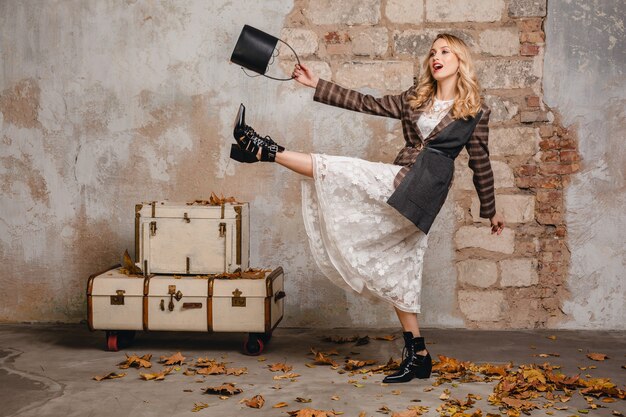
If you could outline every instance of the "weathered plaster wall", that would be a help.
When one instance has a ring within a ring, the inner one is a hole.
[[[0,1],[0,205],[1,321],[77,321],[84,318],[86,276],[117,262],[125,249],[133,249],[134,203],[153,200],[186,201],[208,197],[211,191],[252,203],[251,263],[257,267],[285,266],[287,295],[285,326],[395,326],[397,321],[391,308],[340,290],[320,274],[311,258],[301,217],[300,177],[272,164],[241,165],[228,159],[233,119],[240,101],[248,106],[247,122],[289,148],[391,162],[403,142],[398,122],[325,107],[312,101],[312,91],[296,84],[247,77],[227,60],[244,22],[287,39],[321,76],[372,94],[400,92],[411,85],[434,34],[446,30],[461,36],[472,47],[486,98],[492,109],[491,146],[499,206],[510,225],[503,237],[489,237],[487,224],[476,216],[476,198],[464,153],[460,156],[453,192],[432,230],[425,264],[421,321],[426,326],[496,328],[558,326],[567,316],[562,303],[582,304],[584,289],[567,294],[562,285],[569,270],[568,234],[562,199],[570,174],[579,170],[576,142],[542,100],[545,0],[456,2],[437,0],[345,0],[341,2],[310,0],[246,2],[240,1],[49,1]],[[286,58],[278,63],[288,71],[293,63]],[[600,301],[593,308],[611,307]]]
[[[558,326],[568,328],[605,328],[626,329],[626,297],[626,147],[624,143],[626,136],[626,37],[625,31],[626,3],[619,0],[548,2],[548,16],[545,23],[547,40],[543,86],[546,102],[561,113],[563,124],[576,128],[582,160],[580,172],[574,175],[565,195],[566,216],[569,232],[567,242],[571,255],[571,267],[567,282],[571,297],[562,305],[567,318]]]

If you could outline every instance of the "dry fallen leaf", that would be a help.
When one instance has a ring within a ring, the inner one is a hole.
[[[120,267],[120,272],[126,275],[131,276],[143,276],[143,272],[139,267],[135,265],[127,250],[126,249],[123,255],[123,263],[121,269]]]
[[[591,353],[586,355],[589,358],[596,361],[603,361],[606,359],[608,359],[608,357],[606,354],[598,353]]]
[[[114,379],[121,378],[127,375],[125,374],[127,373],[121,373],[111,372],[107,374],[102,376],[94,376],[93,379],[99,382],[100,381],[108,379]]]
[[[291,379],[301,376],[300,374],[292,372],[281,375],[275,375],[273,378],[274,380]]]
[[[158,373],[140,373],[140,378],[147,381],[153,380],[158,381],[164,380],[166,375],[170,374],[173,368],[169,367]]]
[[[304,403],[309,403],[313,400],[309,398],[310,399],[303,398],[301,397],[297,397],[295,401],[297,402]]]
[[[118,364],[119,369],[128,369],[129,367],[144,368],[150,368],[151,364],[150,360],[152,356],[151,354],[146,354],[141,357],[137,355],[132,355],[130,356],[126,354],[126,360]]]
[[[341,398],[338,396],[333,396],[332,395],[331,400],[337,401]]]
[[[187,359],[183,356],[182,356],[181,352],[178,352],[173,355],[169,357],[165,356],[161,356],[159,362],[167,366],[170,365],[176,365],[176,364],[180,365],[184,364],[184,360]]]
[[[418,417],[422,415],[422,413],[416,409],[407,409],[407,410],[400,412],[396,412],[392,413],[392,417]]]
[[[247,373],[247,368],[245,367],[241,368],[227,368],[226,371],[226,375],[230,375],[239,376]]]
[[[243,401],[247,406],[251,408],[255,408],[259,409],[262,408],[265,402],[264,398],[260,395],[257,395],[250,399],[244,399]]]
[[[210,394],[217,394],[223,396],[229,396],[238,394],[244,391],[243,390],[235,387],[233,383],[226,383],[222,385],[215,387],[209,387],[205,388],[203,393]]]
[[[223,364],[214,363],[210,365],[202,368],[196,371],[197,374],[202,375],[214,375],[225,374],[226,372],[225,365]]]
[[[291,411],[287,411],[288,414],[293,417],[331,417],[337,415],[344,414],[340,412],[330,411],[318,410],[307,408]]]
[[[374,360],[367,360],[361,361],[349,359],[346,363],[344,367],[345,370],[353,370],[361,368],[364,366],[371,365],[375,364],[378,361]]]
[[[223,204],[230,203],[237,203],[237,200],[233,197],[224,197],[223,194],[220,198],[212,191],[209,200],[195,200],[192,202],[188,202],[187,205],[204,205],[219,206]]]
[[[384,335],[386,336],[382,336],[374,337],[375,340],[394,341],[397,337],[396,335]]]
[[[321,352],[317,352],[315,356],[314,363],[319,364],[326,364],[334,366],[338,366],[338,364],[330,358],[325,355],[325,354]]]
[[[288,405],[288,403],[284,402],[280,402],[276,404],[272,407],[275,408],[280,408],[287,407]]]
[[[190,411],[195,412],[197,412],[203,409],[208,407],[209,405],[205,403],[194,403],[194,408]]]
[[[272,372],[276,372],[281,371],[286,373],[287,372],[291,371],[293,368],[293,366],[287,365],[284,363],[274,363],[276,364],[268,365],[270,371]]]

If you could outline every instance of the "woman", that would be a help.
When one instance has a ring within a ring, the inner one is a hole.
[[[469,154],[469,165],[474,173],[473,179],[480,201],[480,216],[491,220],[491,233],[501,234],[505,220],[495,209],[495,198],[488,149],[488,125],[490,110],[481,100],[469,50],[462,40],[450,34],[441,34],[436,37],[428,56],[424,61],[422,75],[417,85],[400,94],[374,98],[318,78],[305,65],[295,65],[293,79],[306,86],[315,88],[314,100],[354,111],[400,119],[406,144],[392,164],[375,163],[353,158],[291,152],[278,145],[268,136],[262,137],[245,124],[243,104],[240,109],[234,131],[237,143],[232,145],[231,157],[242,162],[273,161],[314,180],[303,182],[303,216],[313,255],[323,273],[338,285],[351,288],[360,293],[382,298],[393,305],[402,326],[405,343],[404,357],[398,371],[384,378],[385,383],[407,382],[414,378],[429,378],[433,362],[421,336],[416,313],[420,313],[420,298],[423,257],[427,244],[427,233],[448,193],[454,168],[454,159],[464,146]]]

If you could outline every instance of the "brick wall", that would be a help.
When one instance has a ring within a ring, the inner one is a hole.
[[[399,92],[409,87],[418,76],[422,61],[436,33],[449,32],[461,38],[472,48],[485,100],[492,109],[490,124],[490,152],[495,177],[497,209],[504,214],[508,227],[501,236],[490,236],[488,220],[478,218],[478,201],[464,151],[457,160],[457,169],[451,198],[456,218],[454,239],[458,277],[456,290],[459,309],[469,327],[492,328],[528,328],[552,326],[562,318],[561,302],[568,297],[565,284],[569,262],[569,252],[565,242],[567,231],[564,214],[563,191],[574,172],[578,171],[580,158],[576,137],[561,126],[558,114],[543,103],[541,83],[545,35],[542,27],[546,12],[546,0],[444,0],[344,0],[340,2],[325,0],[297,0],[281,35],[320,76],[350,88],[371,88],[383,93]],[[288,69],[294,63],[283,60],[282,65]]]

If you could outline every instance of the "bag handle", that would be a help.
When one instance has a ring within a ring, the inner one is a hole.
[[[252,77],[257,77],[262,75],[267,78],[280,81],[287,81],[291,80],[295,78],[294,76],[288,77],[290,78],[280,78],[274,77],[264,74],[251,75],[246,72],[245,68],[241,67],[242,70],[247,76]],[[279,37],[278,40],[289,47],[295,56],[297,61],[298,65],[300,65],[300,61],[298,56],[294,49],[287,43],[281,39]],[[266,70],[266,72],[269,67],[274,61],[274,58],[279,55],[273,55],[272,58],[271,62],[269,62],[267,66]]]

